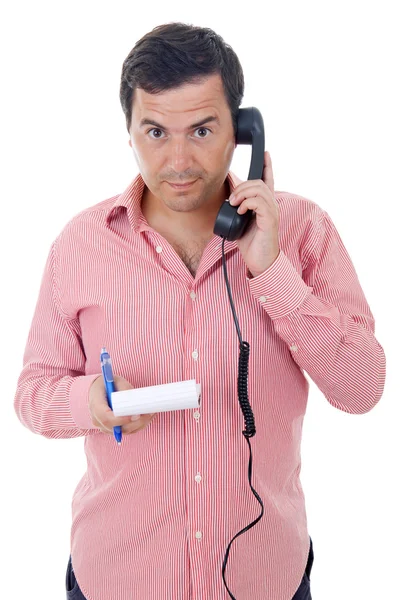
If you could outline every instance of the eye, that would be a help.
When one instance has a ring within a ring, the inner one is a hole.
[[[211,130],[207,128],[203,127],[201,127],[196,130],[197,131],[204,131],[204,132],[206,131],[211,133]],[[201,137],[200,135],[200,138],[204,138],[209,136],[202,135]]]
[[[158,128],[154,128],[150,129],[147,133],[147,134],[151,132],[152,131],[156,131],[161,132],[162,130]],[[160,136],[153,137],[151,134],[150,138],[151,136],[154,139],[160,139]]]
[[[151,132],[158,132],[163,133],[161,129],[157,128],[152,128],[145,133],[149,134]],[[195,130],[196,131],[208,132],[211,133],[211,130],[207,128],[203,127],[200,127]],[[155,135],[157,136],[151,135],[149,136],[153,139],[160,139],[163,137],[160,135]],[[200,135],[200,139],[202,139],[209,136],[206,135]]]

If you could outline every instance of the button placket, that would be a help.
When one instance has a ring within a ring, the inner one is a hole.
[[[196,421],[197,425],[199,423],[200,413],[198,409],[193,410],[193,417]],[[196,442],[197,454],[197,459],[199,456],[199,441],[198,437],[199,433],[197,426],[195,434],[197,443]],[[199,486],[203,478],[202,477],[198,471],[194,479]],[[199,355],[198,351],[195,349],[192,353],[192,358],[197,362]],[[196,531],[195,534],[196,539],[200,541],[202,538],[202,531]],[[193,289],[190,293],[191,300],[195,300],[197,296]]]

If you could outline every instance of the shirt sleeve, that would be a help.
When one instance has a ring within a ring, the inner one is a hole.
[[[375,321],[363,292],[350,257],[327,211],[322,211],[317,224],[309,232],[310,239],[314,237],[313,249],[304,258],[302,277],[281,249],[276,261],[265,271],[253,279],[247,277],[251,291],[270,317],[279,336],[287,343],[294,361],[308,373],[333,407],[348,413],[359,414],[365,413],[372,409],[382,396],[386,374],[386,357],[383,349],[375,337]]]
[[[59,299],[55,281],[56,240],[52,243],[43,274],[39,294],[23,358],[23,368],[18,380],[14,403],[15,411],[22,424],[33,432],[48,438],[70,438],[100,433],[102,432],[93,425],[88,406],[89,390],[92,383],[102,372],[85,376],[85,356],[81,336],[79,319],[70,320],[61,314]]]

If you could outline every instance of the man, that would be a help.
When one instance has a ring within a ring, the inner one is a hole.
[[[329,215],[314,202],[292,193],[274,191],[271,156],[266,152],[262,180],[240,182],[229,170],[235,147],[236,117],[243,95],[243,73],[235,52],[211,29],[172,23],[155,28],[138,41],[123,64],[120,95],[132,149],[140,172],[124,192],[80,212],[65,227],[51,246],[29,335],[15,399],[15,409],[22,423],[34,432],[51,439],[84,436],[88,468],[76,488],[72,502],[71,552],[66,575],[67,598],[95,600],[172,599],[223,600],[228,594],[220,572],[228,543],[260,511],[248,483],[248,447],[242,436],[243,418],[237,398],[238,343],[222,271],[221,238],[212,232],[220,206],[231,196],[241,212],[254,209],[255,219],[240,240],[224,243],[227,271],[240,326],[250,347],[248,385],[258,433],[252,438],[253,484],[264,504],[264,516],[232,545],[226,574],[229,591],[239,600],[251,597],[268,600],[311,599],[310,574],[314,557],[299,474],[301,436],[309,385],[303,373],[305,369],[334,408],[358,415],[372,410],[383,394],[386,364],[384,351],[374,336],[375,323],[350,258]],[[192,379],[201,384],[200,409],[162,412],[133,419],[115,417],[107,404],[99,360],[103,345],[111,354],[117,391]],[[122,425],[122,445],[116,445],[112,427]]]

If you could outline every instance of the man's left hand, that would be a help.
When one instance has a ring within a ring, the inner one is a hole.
[[[237,185],[229,199],[232,206],[239,206],[237,214],[243,214],[250,209],[256,213],[256,218],[251,221],[243,236],[236,241],[245,262],[249,270],[254,277],[262,273],[271,266],[278,256],[280,251],[278,234],[279,230],[279,208],[274,196],[274,183],[271,158],[267,150],[264,154],[264,165],[262,179],[245,181]]]

